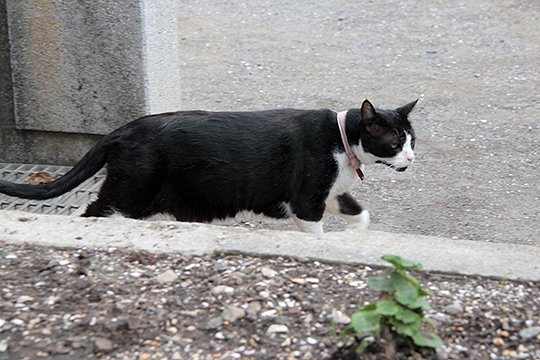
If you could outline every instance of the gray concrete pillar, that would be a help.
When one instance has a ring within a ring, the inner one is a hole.
[[[87,134],[106,134],[118,127],[142,115],[180,109],[180,77],[175,0],[88,0],[84,1],[62,0],[0,0],[0,11],[5,10],[8,30],[14,116],[12,120],[1,118],[0,131],[4,132],[0,138],[0,160],[17,158],[11,154],[6,154],[3,148],[17,149],[9,141],[27,142],[29,137],[40,137],[44,140],[39,152],[48,151],[47,144],[52,137],[57,144],[59,138],[72,136],[76,139]],[[88,148],[91,139],[81,141],[82,151],[76,151],[77,157]],[[28,162],[33,157],[21,153],[21,162]],[[64,158],[62,163],[76,161],[71,158]],[[5,59],[1,59],[1,68],[5,68]],[[10,130],[15,136],[5,136]],[[35,159],[48,158],[42,154]],[[2,96],[7,91],[2,86]],[[5,45],[0,36],[0,45]],[[52,161],[59,156],[52,155]]]

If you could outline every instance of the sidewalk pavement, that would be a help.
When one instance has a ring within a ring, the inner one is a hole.
[[[0,241],[15,244],[27,243],[44,246],[102,248],[120,248],[144,250],[158,253],[173,252],[196,255],[215,253],[237,253],[262,256],[285,256],[352,264],[383,265],[379,257],[385,254],[395,254],[423,264],[425,270],[443,272],[535,281],[540,281],[540,247],[536,246],[460,240],[429,236],[371,231],[364,233],[349,231],[328,233],[320,236],[291,231],[258,230],[233,227],[164,221],[155,222],[116,218],[85,218],[34,214],[15,211],[0,211]]]

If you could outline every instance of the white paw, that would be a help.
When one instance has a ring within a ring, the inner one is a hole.
[[[299,228],[302,232],[310,233],[318,235],[322,235],[324,233],[322,223],[321,221],[315,222],[307,221],[300,219],[294,215],[292,217],[295,222]]]
[[[354,228],[363,231],[367,231],[369,226],[370,220],[370,215],[368,210],[363,210],[357,217],[358,221],[354,224]]]

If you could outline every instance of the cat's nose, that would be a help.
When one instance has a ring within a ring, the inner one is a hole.
[[[406,156],[406,160],[408,160],[411,164],[414,161],[415,157],[415,155],[413,154],[409,154]]]

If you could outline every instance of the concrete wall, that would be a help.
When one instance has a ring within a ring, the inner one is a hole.
[[[0,162],[73,164],[103,135],[142,115],[180,109],[180,91],[178,51],[174,0],[121,0],[112,2],[107,0],[80,1],[62,0],[0,0]]]

